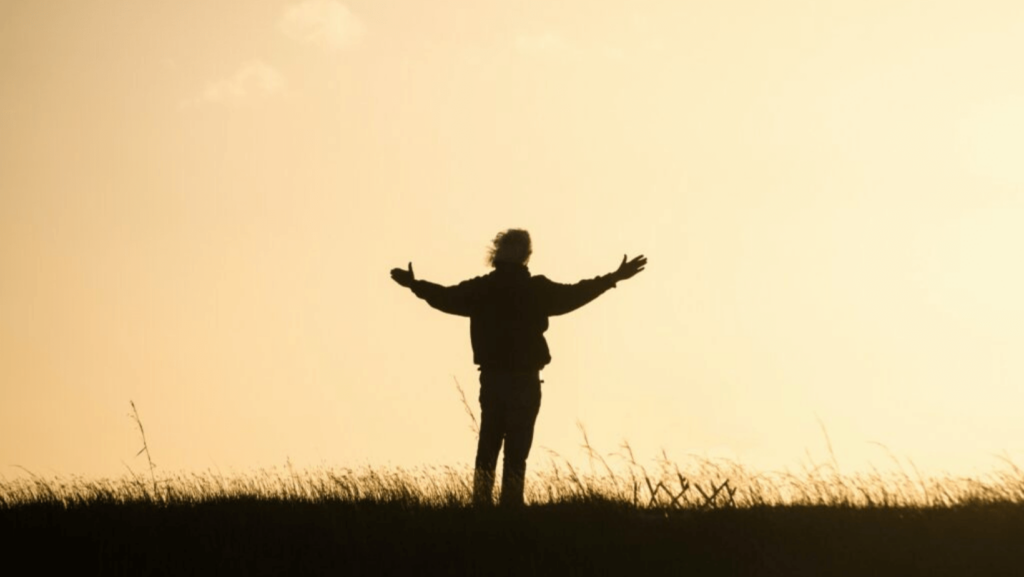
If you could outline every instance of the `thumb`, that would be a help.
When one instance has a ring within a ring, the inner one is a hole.
[[[410,275],[414,276],[412,264],[413,263],[409,262],[408,267],[408,271],[410,274]]]
[[[625,253],[623,256],[622,264],[619,266],[625,265],[627,261],[627,256]]]

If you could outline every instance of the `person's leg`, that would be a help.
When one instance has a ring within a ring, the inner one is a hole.
[[[493,488],[498,457],[506,432],[506,416],[500,398],[493,394],[493,377],[486,373],[481,373],[481,392],[480,396],[481,416],[478,444],[475,463],[473,497],[474,505],[488,505],[493,503]]]
[[[513,383],[515,392],[513,399],[506,411],[506,431],[501,494],[500,501],[502,505],[514,506],[523,504],[526,463],[532,444],[535,424],[540,405],[540,382],[538,373],[516,375],[516,382]]]

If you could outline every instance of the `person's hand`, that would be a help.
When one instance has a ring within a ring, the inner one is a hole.
[[[415,278],[411,261],[408,266],[408,271],[400,268],[395,268],[391,270],[391,277],[395,282],[404,287],[410,287],[416,279]]]
[[[643,270],[647,263],[647,259],[642,255],[638,256],[631,260],[627,261],[627,256],[624,254],[622,262],[617,270],[613,274],[616,280],[627,280]]]

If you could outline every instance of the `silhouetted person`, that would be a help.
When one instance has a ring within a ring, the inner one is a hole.
[[[479,365],[481,420],[475,466],[473,499],[475,504],[491,504],[497,460],[503,441],[505,446],[501,498],[502,505],[522,505],[526,463],[532,443],[534,427],[541,400],[540,370],[552,360],[543,334],[549,326],[548,317],[568,313],[590,302],[620,281],[630,278],[645,268],[647,258],[640,256],[628,261],[625,256],[617,271],[571,285],[556,283],[543,276],[532,276],[526,265],[532,252],[529,232],[518,229],[510,229],[495,236],[489,257],[493,272],[447,287],[415,279],[411,261],[407,270],[396,268],[391,271],[392,278],[437,309],[450,314],[469,317],[474,362]]]

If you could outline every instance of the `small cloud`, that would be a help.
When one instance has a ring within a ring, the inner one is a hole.
[[[580,59],[590,60],[599,59],[614,62],[623,62],[626,57],[624,51],[616,46],[609,45],[597,46],[580,46],[569,41],[555,33],[549,31],[542,34],[528,35],[520,35],[515,38],[514,46],[515,51],[525,57],[554,59],[566,61]]]
[[[289,5],[285,10],[279,23],[280,29],[286,36],[295,41],[335,51],[353,47],[361,41],[365,28],[361,20],[353,14],[347,6],[335,0],[306,0]]]
[[[547,32],[539,35],[521,35],[516,37],[515,42],[515,50],[521,54],[530,56],[547,55],[569,56],[576,52],[575,47],[559,36],[551,32]]]
[[[263,97],[273,95],[284,91],[285,79],[275,68],[259,60],[253,60],[243,64],[233,75],[216,81],[210,82],[198,97],[182,102],[182,106],[196,105],[204,103],[218,104],[236,102],[248,97]]]
[[[624,51],[620,48],[613,46],[607,46],[603,49],[603,53],[606,59],[617,62],[621,62],[625,60],[625,55]]]

